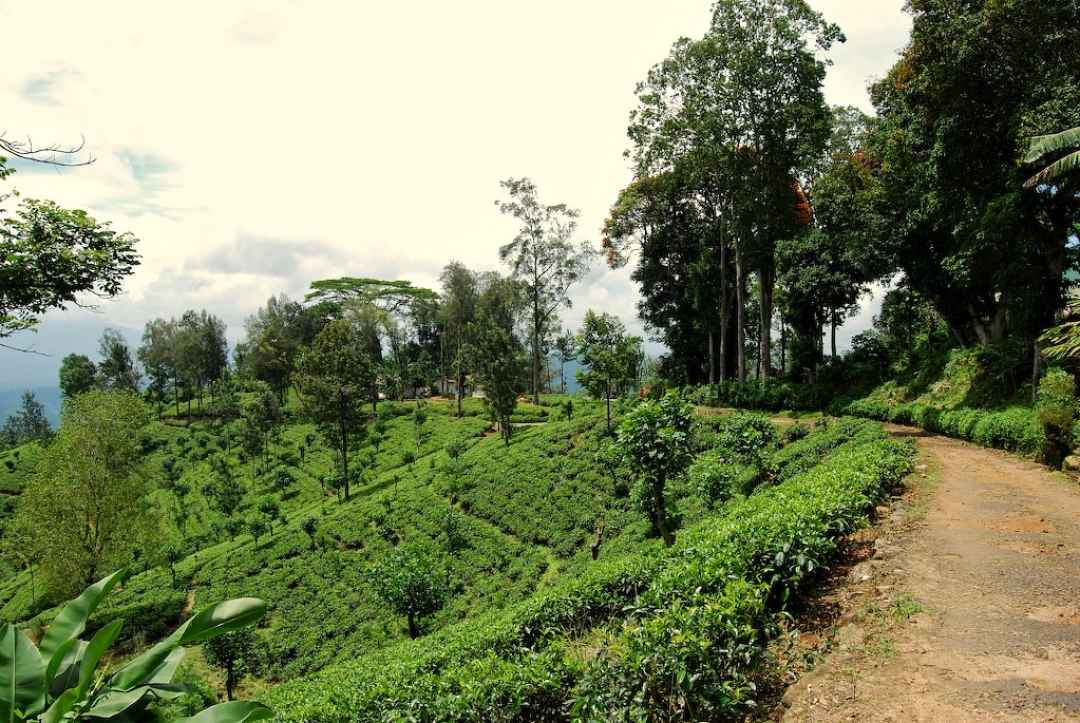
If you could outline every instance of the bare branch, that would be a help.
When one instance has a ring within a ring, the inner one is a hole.
[[[85,136],[80,135],[80,143],[74,146],[66,146],[56,143],[45,146],[35,146],[31,137],[27,136],[25,142],[6,137],[6,132],[0,132],[0,153],[6,153],[17,158],[47,165],[66,167],[74,167],[90,165],[97,159],[92,155],[88,155],[86,159],[79,159],[74,157],[82,152],[86,145]]]
[[[24,348],[13,346],[0,342],[0,348],[22,353],[32,354],[44,357],[49,357],[50,355],[46,353],[35,350],[31,348]]]

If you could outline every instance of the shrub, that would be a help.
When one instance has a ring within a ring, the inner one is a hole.
[[[669,525],[665,487],[668,483],[682,477],[691,461],[691,430],[693,426],[693,410],[682,397],[670,392],[661,402],[644,401],[624,418],[619,428],[618,445],[629,466],[648,489],[638,497],[645,502],[643,509],[650,514],[654,529],[669,547],[675,541]]]
[[[734,496],[749,494],[757,480],[758,470],[754,467],[731,464],[720,454],[713,452],[701,456],[691,466],[688,473],[692,489],[708,503],[713,506]]]
[[[810,432],[809,427],[800,422],[796,422],[785,429],[782,435],[782,441],[785,445],[799,440],[807,436]]]
[[[1040,382],[1038,389],[1036,409],[1045,441],[1043,456],[1044,461],[1052,467],[1059,468],[1072,447],[1073,425],[1077,405],[1075,380],[1072,375],[1061,369],[1050,369]]]
[[[739,413],[726,420],[719,431],[717,444],[721,452],[731,463],[739,465],[760,465],[765,458],[779,447],[779,439],[776,428],[766,416],[759,414]]]

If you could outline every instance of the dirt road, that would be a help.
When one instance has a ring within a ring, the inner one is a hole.
[[[827,595],[835,614],[824,628],[809,635],[826,651],[820,663],[789,689],[775,717],[785,721],[1080,721],[1080,487],[1068,478],[1012,456],[895,425],[889,431],[898,436],[916,436],[922,491],[908,495],[864,545],[868,554]]]

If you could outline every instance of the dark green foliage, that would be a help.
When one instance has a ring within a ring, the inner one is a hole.
[[[207,642],[202,649],[206,661],[212,666],[222,670],[225,676],[226,700],[233,700],[235,688],[240,679],[249,673],[257,673],[261,666],[261,645],[257,634],[249,628],[243,628],[234,632],[222,635]]]
[[[315,536],[318,529],[318,520],[313,517],[306,517],[301,523],[301,528],[305,535],[307,535],[311,541],[311,546],[313,550],[315,546]]]
[[[116,233],[105,223],[99,223],[84,211],[64,209],[52,202],[26,199],[13,214],[6,214],[0,227],[0,258],[5,259],[0,271],[0,338],[35,327],[41,314],[74,303],[80,294],[91,293],[111,297],[119,293],[123,282],[139,263],[139,255],[135,250],[136,239],[128,233]],[[0,179],[9,174],[0,165]]]
[[[628,414],[620,424],[618,438],[619,448],[634,474],[648,486],[648,494],[644,496],[646,511],[650,514],[655,530],[669,547],[674,541],[674,535],[670,527],[666,505],[666,486],[683,475],[692,458],[691,430],[693,422],[693,409],[687,402],[675,393],[668,393],[661,402],[644,401]]]
[[[757,482],[760,475],[758,466],[731,464],[727,455],[723,449],[700,456],[690,467],[688,473],[690,483],[694,491],[709,504],[714,506],[736,496],[749,494]]]
[[[410,637],[415,639],[420,635],[421,629],[420,625],[423,620],[443,607],[449,594],[450,587],[443,564],[437,559],[432,550],[416,545],[410,545],[396,550],[370,571],[369,579],[380,598],[398,614],[406,617]]]
[[[921,404],[889,404],[882,401],[865,399],[853,401],[839,400],[831,407],[833,412],[900,424],[915,424],[929,431],[968,440],[980,445],[1016,452],[1034,457],[1040,455],[1045,445],[1045,437],[1036,413],[1031,408],[1015,407],[998,410],[961,408],[944,410]]]
[[[59,373],[59,385],[64,397],[73,397],[88,391],[94,387],[97,373],[95,364],[86,355],[70,354],[63,359]]]
[[[720,451],[730,463],[742,466],[751,465],[760,466],[765,458],[779,447],[779,437],[775,426],[765,415],[751,413],[739,413],[724,421],[720,428],[717,441]]]
[[[1077,409],[1076,386],[1074,377],[1063,369],[1050,369],[1039,384],[1036,408],[1046,442],[1042,457],[1046,463],[1055,468],[1060,468],[1062,462],[1072,449],[1073,427]]]
[[[733,380],[726,380],[715,384],[696,387],[689,392],[689,397],[694,403],[712,407],[729,407],[738,409],[771,411],[776,412],[784,410],[797,411],[816,411],[824,408],[832,397],[833,390],[824,385],[810,385],[778,380],[757,381],[753,380],[741,383]]]

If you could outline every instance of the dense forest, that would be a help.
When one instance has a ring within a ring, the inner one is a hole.
[[[835,558],[841,541],[913,470],[914,446],[888,437],[880,421],[897,422],[1021,454],[1059,469],[1072,466],[1080,333],[1073,294],[1080,264],[1080,6],[1071,0],[912,0],[913,33],[891,69],[869,87],[875,114],[825,103],[829,48],[845,41],[844,32],[803,0],[717,0],[704,36],[678,39],[638,85],[626,133],[632,176],[613,198],[599,244],[582,242],[574,205],[550,201],[528,177],[503,180],[496,206],[518,229],[493,255],[502,271],[480,270],[447,258],[436,288],[362,275],[314,279],[302,299],[276,294],[247,319],[237,344],[212,308],[146,320],[140,344],[108,329],[96,355],[65,356],[57,380],[65,401],[58,429],[30,392],[0,429],[0,710],[8,720],[581,721],[741,720],[775,705],[785,677],[775,650],[793,605]],[[0,345],[16,350],[45,313],[118,295],[140,264],[139,239],[83,212],[8,192],[0,196]],[[562,320],[577,285],[599,264],[631,268],[646,336],[665,350],[655,359],[619,316],[589,309],[576,330]],[[78,164],[71,151],[0,137],[0,181],[22,163]],[[836,331],[874,291],[885,298],[871,325],[841,355]]]

